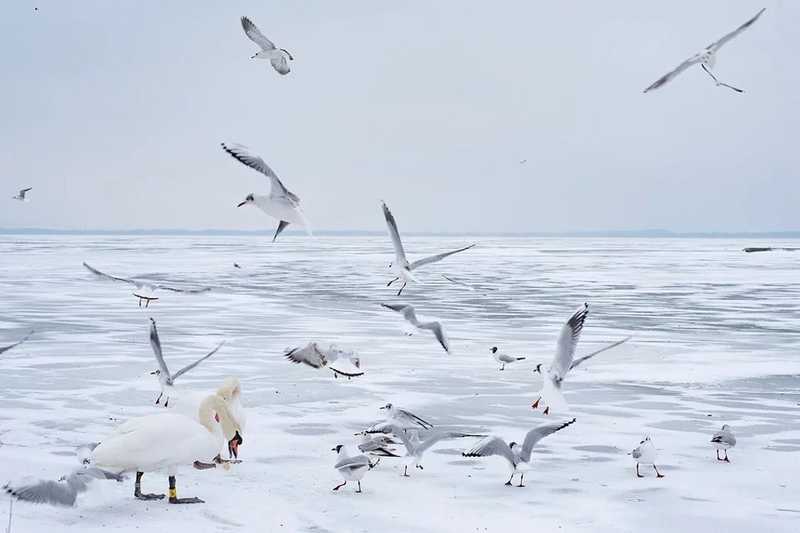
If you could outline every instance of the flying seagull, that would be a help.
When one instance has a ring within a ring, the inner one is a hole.
[[[381,305],[386,308],[402,314],[405,320],[418,330],[430,330],[434,335],[444,350],[448,353],[450,352],[449,342],[447,338],[440,322],[436,321],[420,322],[417,317],[413,306],[405,304],[382,304]]]
[[[193,294],[201,293],[211,291],[209,287],[191,289],[179,288],[164,285],[159,283],[147,282],[141,280],[125,278],[111,275],[100,271],[94,268],[84,261],[83,266],[92,273],[101,278],[114,281],[127,283],[136,287],[132,294],[139,299],[139,307],[142,307],[142,302],[145,301],[145,307],[149,307],[149,302],[160,299],[154,294],[158,290],[164,290],[178,293]]]
[[[469,437],[478,437],[482,435],[476,435],[453,431],[441,431],[435,430],[421,439],[419,433],[419,429],[405,429],[393,423],[386,423],[375,426],[366,432],[368,433],[385,433],[393,435],[401,440],[406,449],[406,454],[404,458],[404,470],[402,475],[409,478],[408,467],[412,465],[418,469],[422,470],[425,468],[420,464],[424,453],[434,445],[442,440]]]
[[[753,24],[764,12],[766,8],[762,8],[758,13],[749,20],[733,31],[707,46],[704,50],[694,55],[680,64],[673,70],[660,78],[644,90],[645,93],[663,86],[685,70],[694,65],[699,63],[703,69],[714,81],[716,85],[726,87],[742,94],[743,90],[719,81],[716,76],[712,73],[716,60],[716,54],[723,45],[738,35]]]
[[[566,404],[561,393],[562,383],[568,372],[587,360],[605,351],[620,345],[630,339],[630,336],[606,346],[588,355],[574,359],[574,353],[588,313],[588,302],[581,306],[562,327],[557,343],[556,354],[545,376],[542,370],[542,363],[538,364],[533,371],[543,374],[543,387],[540,393],[540,397],[532,405],[533,409],[537,409],[541,401],[544,400],[544,414],[549,414],[550,407],[554,405],[559,408],[565,408]]]
[[[269,195],[257,195],[253,193],[248,194],[243,202],[239,203],[237,207],[241,207],[250,204],[257,207],[267,214],[279,220],[278,226],[272,240],[274,242],[282,231],[291,223],[299,224],[304,227],[309,235],[312,235],[308,223],[300,206],[300,198],[286,188],[276,174],[260,157],[250,154],[247,148],[238,144],[229,146],[221,142],[222,149],[241,163],[265,175],[270,179],[271,187]]]
[[[729,425],[726,424],[722,426],[720,431],[715,432],[711,440],[712,445],[716,450],[717,461],[730,462],[728,456],[727,450],[736,446],[736,439]],[[720,458],[719,450],[724,450],[725,454],[724,458]]]
[[[32,329],[27,335],[18,341],[12,344],[6,346],[0,347],[0,354],[1,354],[26,342],[34,332]]]
[[[364,374],[360,369],[360,359],[351,351],[345,351],[332,344],[327,350],[322,348],[315,342],[311,342],[302,348],[296,347],[291,349],[287,349],[284,355],[288,360],[298,364],[304,364],[317,369],[326,367],[333,371],[335,377],[341,375],[348,378],[360,376]],[[339,364],[337,369],[334,364],[341,360],[348,362],[353,369],[347,368],[347,363],[343,366]]]
[[[396,281],[403,279],[403,284],[397,294],[399,296],[409,281],[418,281],[411,272],[422,266],[439,261],[449,256],[469,249],[475,246],[474,243],[468,246],[452,251],[426,257],[418,260],[411,263],[407,260],[396,222],[394,217],[386,204],[382,202],[382,208],[394,249],[395,253],[395,260],[389,264],[389,269],[397,276],[386,285],[390,286]]]
[[[210,352],[204,356],[174,373],[174,374],[169,371],[164,359],[155,320],[151,318],[151,324],[149,337],[153,352],[159,367],[159,369],[151,373],[158,376],[159,382],[161,387],[161,391],[155,403],[159,404],[162,397],[166,395],[164,403],[164,407],[168,407],[171,392],[173,388],[175,380],[182,375],[191,370],[216,353],[223,345],[224,341],[220,343]]]
[[[519,488],[524,486],[523,480],[525,473],[531,469],[532,452],[534,447],[541,439],[573,424],[577,420],[574,418],[566,423],[543,425],[530,430],[526,435],[521,445],[515,442],[508,444],[501,438],[496,436],[489,436],[461,455],[468,457],[485,457],[495,455],[503,457],[508,462],[511,469],[511,478],[504,484],[511,487],[513,479],[516,474],[520,474]]]
[[[255,24],[246,17],[241,17],[241,23],[247,37],[259,46],[261,50],[254,54],[250,59],[269,59],[274,69],[281,75],[286,75],[291,71],[287,60],[293,61],[293,57],[286,49],[278,48],[265,36],[261,32]]]
[[[29,201],[26,197],[26,193],[32,190],[32,186],[27,188],[21,189],[17,195],[12,197],[12,199],[25,202]]]

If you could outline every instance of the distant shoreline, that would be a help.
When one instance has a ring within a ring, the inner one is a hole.
[[[589,238],[727,238],[752,239],[800,239],[800,231],[752,232],[674,232],[666,230],[631,230],[627,231],[526,232],[484,232],[480,233],[458,232],[405,232],[411,236],[435,236],[452,237],[467,236],[490,237]],[[0,228],[0,235],[67,235],[78,236],[82,235],[119,236],[272,236],[274,229],[257,230],[227,230],[211,229],[195,230],[173,229],[143,229],[115,230],[93,229],[87,230],[36,228]],[[314,235],[323,236],[339,236],[362,237],[385,236],[385,230],[317,230]],[[302,231],[293,231],[286,230],[285,235],[305,235]]]

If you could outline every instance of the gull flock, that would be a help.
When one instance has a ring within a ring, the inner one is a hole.
[[[92,482],[126,479],[126,475],[134,475],[134,498],[145,501],[166,500],[171,504],[198,504],[204,501],[196,497],[177,497],[177,475],[181,469],[230,468],[241,463],[237,455],[247,436],[241,386],[235,377],[226,378],[214,394],[183,395],[177,407],[169,400],[175,392],[174,381],[219,351],[221,344],[191,364],[172,374],[165,361],[155,321],[151,319],[149,337],[157,368],[154,372],[161,392],[155,401],[161,408],[159,412],[125,421],[97,444],[76,450],[78,467],[60,479],[29,482],[8,481],[4,489],[15,498],[24,502],[72,506]],[[360,442],[334,444],[334,468],[344,481],[332,488],[337,492],[349,482],[361,493],[363,478],[383,460],[400,459],[406,477],[409,466],[422,471],[424,453],[444,440],[479,439],[463,451],[463,457],[477,458],[499,456],[506,460],[510,474],[507,486],[519,475],[519,488],[532,470],[533,449],[543,439],[580,422],[575,415],[531,428],[520,443],[505,441],[503,437],[440,427],[415,414],[389,403],[381,407],[386,419],[364,428]],[[546,370],[539,362],[529,375],[540,374],[542,383],[531,406],[546,416],[572,414],[564,394],[564,381],[572,370],[588,360],[629,340],[624,338],[587,355],[576,357],[578,342],[589,315],[588,302],[573,313],[558,333],[555,356]],[[248,193],[238,207],[253,205],[277,221],[273,243],[290,223],[302,227],[311,235],[310,225],[300,205],[300,198],[290,191],[267,163],[242,145],[221,143],[223,151],[242,164],[269,178],[270,194]],[[363,375],[358,355],[332,345],[326,348],[314,340],[303,347],[288,348],[282,355],[289,361],[316,369],[328,368],[337,377],[356,378]],[[476,243],[409,262],[394,215],[384,201],[381,209],[395,255],[388,268],[394,277],[387,286],[399,282],[398,298],[409,282],[419,283],[416,270],[476,247]],[[763,9],[737,29],[714,42],[647,87],[645,93],[662,87],[688,68],[699,63],[717,85],[742,93],[742,89],[719,81],[713,71],[716,55],[723,45],[754,24],[763,13]],[[158,300],[157,291],[194,294],[208,292],[209,288],[181,288],[164,281],[109,275],[83,262],[83,266],[96,278],[132,286],[142,308]],[[288,75],[294,58],[288,50],[275,46],[248,17],[240,18],[245,35],[260,48],[251,58],[266,59],[281,76]],[[430,332],[447,357],[453,356],[442,322],[419,320],[414,307],[403,303],[381,303],[383,307],[397,313],[416,331]],[[639,465],[652,466],[658,479],[664,477],[657,467],[657,450],[649,434],[630,453],[637,477],[643,477]],[[733,431],[727,423],[709,439],[718,461],[729,463],[728,451],[737,445]],[[167,475],[168,494],[141,491],[145,473]],[[496,345],[489,350],[502,371],[507,364],[524,365],[530,356],[509,355]],[[0,348],[0,354],[15,350],[31,339],[33,332]],[[28,203],[30,187],[19,190],[14,200]],[[172,446],[154,446],[152,442],[171,442]],[[405,449],[405,455],[397,454],[399,445]],[[444,275],[448,281],[470,287]],[[229,459],[221,457],[227,448]]]

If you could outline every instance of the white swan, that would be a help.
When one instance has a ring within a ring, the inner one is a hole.
[[[22,486],[5,486],[8,493],[23,501],[61,505],[73,505],[78,493],[86,490],[89,480],[103,477],[117,479],[121,473],[136,472],[134,496],[141,500],[155,500],[164,498],[164,494],[147,494],[141,492],[141,481],[145,472],[167,471],[169,481],[169,504],[204,503],[198,498],[177,498],[175,474],[178,468],[192,465],[198,469],[214,468],[218,464],[226,463],[219,456],[219,451],[224,441],[223,433],[235,432],[233,421],[226,403],[221,397],[215,394],[207,396],[200,406],[197,416],[200,421],[175,413],[161,413],[132,419],[122,424],[90,452],[84,462],[88,465],[83,476],[75,473],[57,482],[44,481]]]

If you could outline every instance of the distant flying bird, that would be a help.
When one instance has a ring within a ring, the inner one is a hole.
[[[94,268],[84,261],[83,266],[92,273],[101,278],[114,281],[126,283],[137,287],[133,295],[139,299],[139,307],[142,307],[142,301],[146,302],[145,307],[149,307],[149,302],[160,299],[154,294],[158,290],[162,290],[179,293],[192,294],[207,292],[211,290],[209,287],[190,289],[178,288],[156,283],[139,280],[120,277],[104,273]]]
[[[34,332],[32,329],[27,335],[18,341],[12,344],[5,346],[0,347],[0,354],[12,349],[22,344],[27,341]]]
[[[290,72],[290,68],[287,60],[293,61],[293,57],[286,49],[278,48],[265,36],[261,32],[255,24],[246,17],[241,17],[241,23],[247,37],[259,46],[261,50],[253,55],[250,59],[269,59],[274,69],[283,76]]]
[[[210,352],[204,356],[179,370],[173,374],[169,370],[164,359],[160,341],[155,320],[151,318],[151,324],[149,337],[152,349],[158,365],[159,369],[151,373],[158,376],[159,382],[161,387],[161,391],[155,403],[159,404],[162,397],[166,395],[164,407],[168,407],[171,392],[173,389],[175,380],[182,375],[191,370],[216,353],[223,346],[224,341],[220,343]]]
[[[278,226],[272,240],[274,242],[282,231],[291,223],[299,224],[306,229],[307,233],[311,235],[309,224],[300,206],[300,198],[286,188],[276,174],[260,157],[250,154],[247,148],[241,145],[235,145],[229,146],[221,142],[222,149],[241,163],[267,176],[271,183],[270,195],[258,195],[251,193],[236,207],[240,207],[250,204],[256,206],[265,213],[279,220]]]
[[[728,449],[736,446],[736,439],[729,425],[726,424],[722,426],[720,431],[715,432],[710,442],[716,450],[717,461],[730,462],[728,456]],[[724,458],[720,458],[719,450],[724,450],[725,454]]]
[[[562,382],[570,371],[587,360],[603,352],[626,342],[630,337],[615,342],[585,356],[574,360],[574,355],[588,312],[588,304],[586,303],[578,309],[562,327],[557,343],[557,349],[556,354],[546,374],[542,370],[542,364],[538,364],[533,371],[543,374],[543,385],[539,398],[532,405],[532,409],[537,409],[541,401],[544,401],[544,414],[549,414],[551,407],[562,409],[567,407],[561,391]]]
[[[408,281],[417,281],[412,271],[422,266],[439,261],[449,256],[469,249],[475,246],[474,243],[468,246],[452,251],[426,257],[411,263],[407,260],[396,222],[394,217],[384,201],[382,204],[382,208],[394,249],[395,253],[395,261],[389,264],[389,268],[397,277],[388,283],[387,286],[391,286],[395,281],[402,279],[404,283],[396,295],[400,296]]]
[[[516,473],[520,475],[520,481],[518,487],[524,487],[524,476],[531,468],[532,451],[535,445],[545,437],[563,429],[574,423],[577,419],[573,419],[567,422],[554,424],[542,425],[528,431],[521,445],[515,442],[507,443],[502,438],[495,436],[489,436],[478,443],[471,449],[461,454],[466,457],[485,457],[495,455],[502,457],[508,462],[511,469],[511,477],[504,485],[510,486]]]
[[[447,338],[440,322],[436,321],[432,321],[422,322],[417,318],[414,307],[409,305],[380,304],[384,307],[401,314],[406,321],[418,330],[428,330],[432,332],[446,353],[450,352],[449,342]]]
[[[521,164],[525,164],[527,161],[527,159],[523,159],[518,162]]]
[[[509,364],[518,361],[526,359],[525,357],[513,356],[500,352],[499,353],[498,347],[495,346],[490,349],[494,359],[501,364],[500,371],[504,370],[506,364]]]
[[[351,351],[345,351],[332,344],[328,349],[321,348],[316,342],[310,342],[303,348],[295,347],[297,348],[287,349],[284,355],[288,360],[298,364],[304,364],[317,369],[326,367],[333,371],[335,377],[341,375],[348,378],[360,376],[364,374],[360,369],[360,359]],[[345,363],[337,365],[338,360]]]
[[[702,51],[694,55],[680,64],[673,70],[660,78],[644,90],[645,93],[661,87],[691,66],[699,63],[705,72],[713,79],[717,86],[723,86],[742,94],[743,90],[725,83],[720,82],[712,72],[716,61],[716,54],[723,45],[738,35],[753,24],[764,12],[766,8],[762,8],[756,15],[736,29],[709,45]]]
[[[32,190],[32,187],[21,189],[17,195],[11,198],[20,201],[26,202],[30,201],[26,198],[26,193],[31,190]]]

